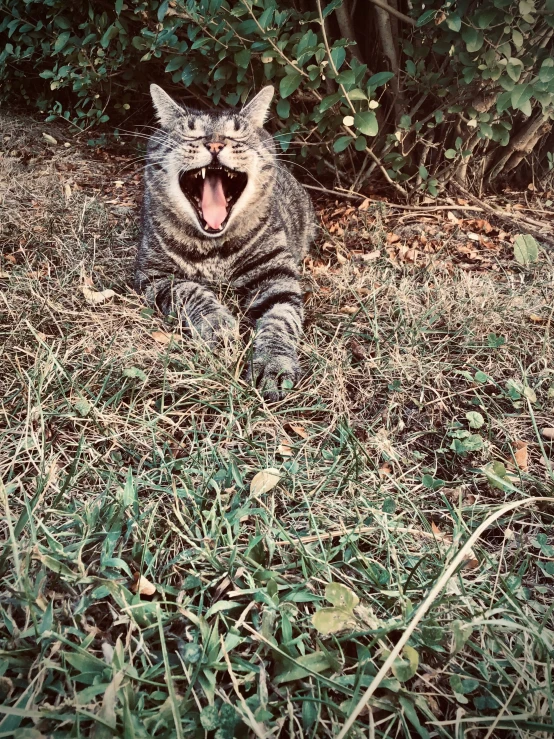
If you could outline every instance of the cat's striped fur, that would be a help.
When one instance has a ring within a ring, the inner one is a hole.
[[[277,161],[272,137],[262,128],[274,91],[267,86],[242,110],[203,112],[189,110],[177,104],[155,84],[150,90],[161,126],[149,141],[146,168],[141,240],[137,256],[135,286],[164,312],[178,311],[188,331],[215,345],[225,331],[235,328],[235,317],[215,296],[221,284],[230,284],[238,291],[255,332],[250,376],[270,401],[280,398],[284,389],[299,376],[297,347],[303,324],[303,304],[299,268],[315,233],[314,211],[306,191]]]

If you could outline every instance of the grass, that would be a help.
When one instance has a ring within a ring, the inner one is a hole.
[[[112,180],[133,178],[113,157],[62,144],[68,132],[48,127],[58,146],[41,141],[42,127],[26,119],[4,117],[0,169],[3,372],[0,462],[4,514],[0,601],[0,737],[218,737],[335,737],[463,543],[489,516],[511,502],[523,502],[488,527],[410,635],[407,647],[359,713],[349,736],[392,737],[545,737],[554,733],[552,674],[554,619],[553,444],[541,435],[541,428],[554,426],[554,377],[551,326],[554,270],[551,254],[542,250],[539,265],[525,270],[506,257],[495,259],[495,270],[470,275],[439,254],[420,267],[389,259],[384,211],[355,212],[337,233],[325,235],[305,269],[308,318],[302,353],[303,379],[282,404],[267,405],[243,379],[249,345],[227,346],[219,355],[181,339],[178,327],[145,307],[129,287],[137,232],[137,208],[115,202]],[[333,249],[355,240],[381,256],[366,263],[336,258]],[[93,307],[84,300],[82,281],[116,291],[116,297]],[[278,470],[279,483],[264,492],[251,483],[257,473],[269,468]]]

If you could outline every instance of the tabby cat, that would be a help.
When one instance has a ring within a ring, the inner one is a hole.
[[[156,85],[151,85],[151,94],[161,128],[150,137],[147,154],[141,240],[136,261],[135,287],[165,313],[177,311],[188,334],[198,335],[214,347],[226,332],[236,327],[236,320],[215,294],[221,285],[232,285],[243,302],[245,314],[254,328],[253,351],[248,375],[268,400],[278,400],[299,377],[297,347],[303,324],[303,304],[299,268],[316,231],[313,207],[305,189],[278,163],[272,137],[262,128],[273,96],[273,87],[265,87],[242,110],[200,112],[183,107]]]
[[[217,299],[216,292],[221,285],[233,285],[242,301],[246,316],[255,330],[249,376],[268,400],[278,400],[299,375],[297,347],[302,328],[303,312],[299,268],[315,233],[314,210],[305,189],[278,163],[272,137],[262,128],[273,96],[273,87],[264,87],[244,109],[202,112],[182,107],[156,84],[150,90],[161,128],[150,137],[147,154],[141,240],[137,256],[135,286],[165,313],[178,312],[186,330],[214,346],[237,323],[231,312]]]

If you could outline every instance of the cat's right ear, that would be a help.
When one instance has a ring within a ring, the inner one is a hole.
[[[262,127],[268,115],[269,109],[274,93],[274,88],[271,86],[266,86],[242,109],[241,114],[249,120],[255,127]]]
[[[150,84],[150,92],[157,116],[162,126],[167,127],[171,127],[181,118],[186,114],[186,111],[171,98],[162,88],[155,84]]]

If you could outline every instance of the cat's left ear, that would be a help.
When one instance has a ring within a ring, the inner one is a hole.
[[[186,115],[186,110],[173,100],[162,88],[155,84],[150,84],[150,91],[153,103],[159,120],[162,126],[166,127],[170,127],[176,123],[179,119]]]
[[[274,94],[274,90],[273,86],[266,86],[242,109],[241,114],[249,120],[251,124],[257,127],[262,127],[267,117],[272,99]]]

